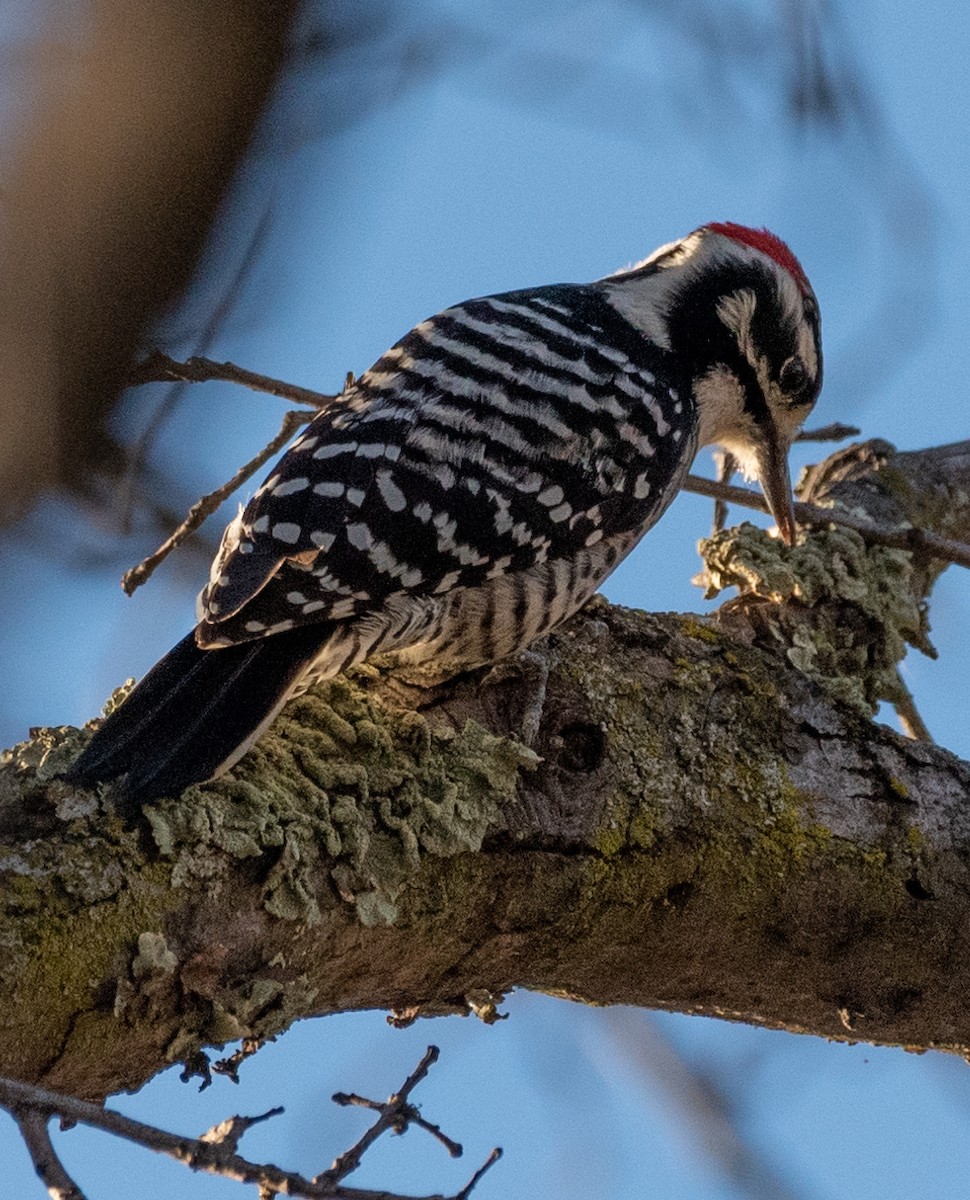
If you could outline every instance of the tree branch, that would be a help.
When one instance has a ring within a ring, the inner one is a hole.
[[[150,555],[124,574],[121,582],[123,590],[129,596],[151,577],[155,570],[173,550],[177,549],[220,505],[250,478],[264,464],[284,447],[297,429],[308,423],[314,414],[305,410],[293,410],[285,414],[278,434],[252,459],[237,471],[228,481],[193,504],[185,518],[167,539]]]
[[[156,349],[145,359],[136,364],[129,377],[128,386],[138,386],[155,382],[173,382],[196,383],[218,381],[235,383],[255,391],[267,394],[315,409],[320,409],[336,397],[332,394],[324,394],[246,369],[229,362],[220,363],[204,357],[195,356],[185,361],[178,361]]]
[[[970,567],[970,544],[942,537],[928,530],[916,527],[894,528],[876,524],[866,517],[860,517],[842,509],[834,510],[807,503],[795,503],[794,509],[797,522],[801,525],[823,526],[834,524],[859,532],[868,543],[901,549],[939,559],[941,562]],[[767,503],[761,494],[751,489],[731,485],[721,480],[710,480],[690,473],[683,484],[685,491],[715,499],[719,504],[731,503],[765,513],[770,512]]]
[[[254,1163],[237,1154],[238,1141],[250,1126],[284,1111],[277,1108],[254,1118],[232,1117],[198,1138],[174,1135],[98,1105],[0,1076],[0,1105],[13,1112],[40,1177],[48,1187],[53,1200],[84,1200],[83,1194],[64,1169],[51,1143],[47,1127],[51,1115],[110,1133],[181,1162],[190,1168],[239,1182],[256,1184],[263,1194],[334,1200],[421,1200],[386,1191],[345,1187],[340,1181],[359,1167],[364,1153],[385,1132],[403,1133],[412,1122],[427,1127],[407,1098],[439,1055],[436,1047],[431,1047],[401,1089],[384,1104],[367,1103],[381,1113],[374,1125],[349,1152],[338,1157],[332,1168],[312,1179],[265,1164]],[[477,1182],[502,1154],[496,1148],[468,1182],[451,1200],[466,1200]],[[440,1194],[423,1200],[446,1200]],[[452,1155],[456,1144],[450,1143]]]
[[[875,702],[892,694],[905,641],[920,643],[928,568],[902,550],[868,545],[850,530],[820,529],[790,550],[751,528],[726,532],[706,546],[709,577],[740,582],[745,593],[711,618],[635,613],[596,602],[534,649],[540,661],[437,683],[370,666],[297,699],[229,777],[146,809],[145,819],[126,829],[105,795],[76,792],[56,778],[87,736],[82,730],[41,730],[7,755],[0,786],[0,1072],[93,1098],[138,1084],[166,1064],[230,1039],[271,1037],[300,1016],[379,1006],[401,1015],[494,1011],[495,997],[518,985],[583,1000],[700,1012],[834,1037],[965,1051],[970,1044],[970,852],[969,767],[940,748],[905,739],[869,720]],[[918,518],[915,481],[951,478],[940,536],[964,536],[970,492],[960,481],[970,457],[945,447],[931,460],[866,447],[838,454],[840,484]]]
[[[10,1107],[37,1174],[47,1189],[52,1200],[85,1200],[83,1192],[69,1175],[58,1157],[51,1141],[48,1128],[49,1114],[35,1108],[27,1108],[20,1102],[11,1100]],[[14,1088],[22,1100],[24,1085],[15,1084]],[[4,1082],[0,1079],[0,1094]]]

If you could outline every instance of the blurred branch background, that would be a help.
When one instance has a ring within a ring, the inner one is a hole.
[[[68,16],[53,5],[19,47],[7,46],[25,85],[19,118],[8,131],[4,194],[2,329],[0,396],[5,433],[0,454],[0,504],[8,517],[20,513],[43,490],[60,487],[87,494],[93,472],[117,473],[123,454],[106,434],[105,419],[123,388],[132,359],[162,314],[178,301],[195,273],[217,215],[273,93],[287,56],[293,3],[266,5],[257,0],[136,6],[101,0]]]

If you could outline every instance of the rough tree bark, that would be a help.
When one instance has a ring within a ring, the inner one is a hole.
[[[631,612],[596,601],[520,663],[432,688],[370,667],[297,700],[229,778],[153,807],[127,827],[105,797],[76,792],[54,778],[86,736],[74,729],[40,730],[8,754],[0,783],[0,1073],[91,1098],[134,1086],[203,1045],[276,1033],[300,1016],[374,1007],[412,1015],[474,1011],[488,1019],[501,992],[524,986],[597,1004],[624,1003],[712,1014],[827,1036],[969,1052],[970,1044],[970,858],[969,765],[927,742],[907,740],[870,719],[875,700],[905,700],[895,667],[907,641],[926,646],[924,599],[940,567],[835,528],[813,532],[792,552],[747,526],[705,545],[709,583],[740,582],[744,593],[712,618]],[[970,443],[913,455],[871,442],[839,453],[808,477],[810,497],[970,541]],[[539,712],[541,663],[548,671],[537,734],[524,735]]]

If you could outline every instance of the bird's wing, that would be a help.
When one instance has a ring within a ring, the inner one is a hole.
[[[604,537],[648,528],[662,511],[693,454],[693,418],[688,397],[677,394],[656,353],[592,288],[565,285],[469,301],[418,325],[306,428],[227,532],[201,600],[201,643],[236,642],[308,622],[343,620],[380,607],[393,592],[427,595],[481,584],[491,574],[521,572],[540,562],[575,554]]]

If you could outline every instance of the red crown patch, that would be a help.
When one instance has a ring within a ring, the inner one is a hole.
[[[786,243],[766,229],[754,229],[730,222],[708,224],[706,228],[736,241],[750,246],[766,254],[791,274],[805,295],[811,294],[811,286],[801,264]]]

